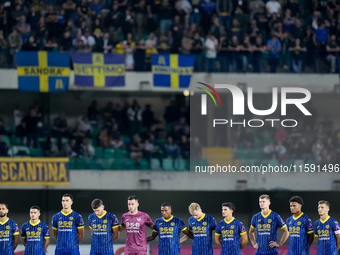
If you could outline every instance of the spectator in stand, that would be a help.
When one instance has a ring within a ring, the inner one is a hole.
[[[36,11],[36,8],[33,4],[32,6],[29,13],[27,15],[27,22],[30,26],[33,33],[34,32],[38,29],[38,25],[41,15],[40,11]]]
[[[234,35],[228,47],[230,59],[229,66],[229,71],[232,72],[236,72],[239,59],[239,53],[240,47],[238,39],[239,38],[235,35]]]
[[[20,22],[17,23],[16,27],[19,33],[20,32],[21,34],[23,43],[25,43],[27,40],[31,31],[31,27],[30,26],[26,21],[26,16],[24,15],[23,14],[20,18]]]
[[[14,125],[15,128],[21,124],[22,120],[24,115],[20,108],[19,104],[15,104],[13,113]]]
[[[166,35],[170,29],[170,28],[172,24],[173,11],[173,7],[169,4],[169,0],[162,0],[161,4],[159,8],[159,16],[160,22],[159,27],[160,25],[160,31],[161,35]]]
[[[321,22],[319,25],[319,28],[314,30],[314,33],[313,40],[316,50],[316,72],[319,73],[320,71],[320,66],[319,64],[320,60],[324,59],[325,58],[326,48],[327,43],[329,40],[329,31],[327,27],[326,29],[325,22]]]
[[[297,18],[295,19],[294,20],[294,24],[290,30],[289,33],[289,37],[291,41],[292,41],[297,38],[301,40],[303,40],[305,37],[305,33],[301,26],[301,20]]]
[[[105,54],[110,53],[112,51],[113,47],[113,42],[110,38],[110,34],[107,32],[105,32],[103,36],[103,39],[99,45],[97,45],[98,51],[99,52],[103,52]]]
[[[3,119],[1,117],[0,120],[0,135],[12,136],[11,135],[11,133],[5,129],[5,124]]]
[[[180,155],[180,150],[179,146],[175,143],[172,136],[168,136],[167,141],[168,142],[164,145],[165,153],[166,153],[166,157],[174,159],[178,158]]]
[[[72,52],[73,48],[72,47],[72,39],[69,31],[65,31],[63,35],[63,37],[60,44],[60,50],[58,51],[63,52]]]
[[[270,67],[270,72],[272,73],[276,73],[277,66],[279,61],[281,48],[281,44],[278,38],[277,34],[273,33],[275,34],[272,34],[272,39],[268,40],[267,43],[267,50],[269,51],[268,58],[268,63]]]
[[[250,15],[250,20],[254,19],[254,15],[259,12],[260,9],[265,7],[265,5],[263,1],[261,0],[251,0],[249,3],[248,8]]]
[[[14,28],[12,32],[9,36],[8,39],[9,51],[11,56],[8,60],[10,61],[9,66],[13,67],[11,68],[16,68],[16,60],[15,53],[19,51],[21,48],[23,43],[22,38],[20,34],[17,29],[18,28]]]
[[[233,1],[231,0],[216,0],[216,11],[218,15],[218,18],[221,20],[222,24],[227,31],[230,29],[230,17],[233,11]]]
[[[84,44],[84,48],[86,52],[87,53],[91,53],[93,49],[95,46],[96,42],[94,38],[90,33],[90,30],[88,29],[86,29],[84,34],[85,35],[81,36],[81,40],[82,40]]]
[[[161,35],[159,39],[158,46],[157,45],[157,50],[159,54],[169,54],[170,52],[170,45],[167,37],[163,35]],[[145,56],[144,57],[145,59]]]
[[[35,108],[31,108],[29,112],[29,114],[24,117],[23,121],[25,124],[25,129],[27,137],[26,144],[27,147],[32,147],[37,148],[38,146],[38,128],[39,118],[37,114],[37,110]]]
[[[36,42],[35,43],[35,39],[33,35],[29,36],[28,40],[24,43],[21,50],[24,51],[38,51],[39,49]]]
[[[247,35],[249,35],[250,39],[250,43],[253,44],[255,44],[256,39],[260,34],[260,29],[258,28],[256,19],[252,19],[250,23],[250,25],[247,31]]]
[[[220,72],[227,72],[228,68],[228,49],[228,45],[227,34],[222,34],[220,38],[219,44],[218,47],[218,55],[219,67]]]
[[[250,38],[247,34],[244,38],[243,42],[240,46],[240,50],[239,55],[240,53],[240,58],[242,65],[242,72],[246,72],[248,67],[248,64],[251,52],[252,52],[252,47],[250,43]]]
[[[134,134],[133,139],[130,145],[130,158],[134,160],[135,164],[139,164],[143,156],[144,145],[141,143],[140,138],[138,134]]]
[[[259,10],[256,14],[255,12],[254,18],[257,22],[257,25],[259,29],[262,36],[263,41],[265,41],[267,40],[268,28],[268,24],[269,20],[266,14],[265,13],[265,8],[263,7],[264,8],[259,8]]]
[[[131,33],[128,33],[126,38],[128,38],[124,41],[125,47],[125,67],[127,71],[133,71],[134,69],[134,58],[133,54],[135,50],[136,44],[136,43]]]
[[[142,121],[142,112],[137,100],[133,100],[132,105],[128,108],[127,112],[127,116],[129,121],[130,134],[135,134],[139,133]]]
[[[82,125],[80,124],[78,124],[75,131],[72,134],[72,139],[75,139],[76,143],[76,144],[80,146],[81,142],[82,144],[83,139],[86,135],[84,131],[82,129]]]
[[[87,109],[87,114],[88,118],[91,123],[92,124],[96,125],[98,120],[98,116],[99,112],[98,108],[98,104],[96,100],[93,100]]]
[[[316,10],[314,10],[312,16],[310,17],[309,24],[312,28],[314,30],[318,29],[319,27],[320,22],[321,24],[321,15],[320,11]]]
[[[240,134],[239,139],[239,145],[243,147],[248,149],[252,148],[254,141],[254,137],[252,133],[251,132],[250,128],[246,128],[245,131]]]
[[[44,49],[42,50],[49,51],[57,51],[58,49],[58,45],[56,41],[55,37],[52,36],[48,38],[44,46]]]
[[[123,141],[122,136],[119,130],[119,127],[117,123],[114,123],[112,126],[112,128],[109,133],[109,142],[111,147],[116,150],[120,148],[124,148],[125,146]]]
[[[150,72],[151,71],[152,57],[153,54],[157,54],[158,52],[156,47],[154,47],[152,42],[148,42],[147,44],[146,42],[145,58],[146,70]]]
[[[257,73],[262,73],[263,71],[263,53],[265,52],[266,48],[267,47],[263,45],[262,38],[263,37],[259,36],[255,38],[257,39],[256,40],[252,47],[253,55],[253,59],[252,57],[253,62],[252,63],[253,67],[253,71]]]
[[[25,15],[21,9],[21,3],[20,5],[19,3],[15,5],[15,9],[13,10],[11,10],[10,15],[11,15],[11,19],[9,19],[10,23],[9,25],[10,27],[14,26],[21,21],[20,20],[20,19],[22,15]]]
[[[221,35],[222,34],[226,33],[224,26],[220,24],[220,19],[216,16],[214,17],[213,18],[212,24],[213,23],[210,29],[210,33],[213,33],[216,39],[219,40]]]
[[[188,33],[190,32],[184,31],[184,34],[182,39],[182,43],[180,49],[179,49],[181,54],[187,54],[185,55],[191,54],[192,46],[193,40],[192,42],[191,35]]]
[[[43,147],[44,155],[46,157],[57,157],[59,154],[59,150],[52,137],[48,137],[46,142]]]
[[[275,154],[275,147],[273,143],[274,142],[268,142],[263,149],[263,153],[265,158],[268,159],[274,158],[273,157]]]
[[[125,38],[126,38],[128,33],[133,33],[133,29],[135,21],[134,20],[130,10],[128,9],[126,9],[125,12],[125,20],[123,21],[122,30],[123,33]]]
[[[302,71],[304,56],[307,49],[306,48],[303,43],[303,41],[302,43],[298,37],[291,45],[288,50],[291,52],[292,59],[291,62],[291,68],[294,73],[301,73]]]
[[[94,147],[92,146],[89,138],[87,137],[85,137],[80,147],[80,155],[78,155],[84,158],[89,159],[90,159],[94,157],[95,153]]]
[[[106,16],[105,21],[106,19],[106,24],[109,28],[110,33],[119,33],[123,24],[124,18],[124,13],[123,13],[120,11],[119,10],[118,1],[114,0],[116,1],[113,1],[112,8],[108,15]],[[87,0],[83,0],[85,1]]]
[[[70,158],[75,156],[75,153],[72,152],[72,149],[70,144],[66,138],[62,138],[61,141],[61,147],[59,151],[59,156],[62,157],[70,157]],[[75,140],[72,140],[71,143],[75,143]]]
[[[288,0],[287,4],[285,5],[283,9],[285,10],[289,9],[291,12],[292,17],[298,17],[300,15],[300,11],[299,6],[297,0]]]
[[[329,62],[330,66],[330,73],[335,73],[336,71],[336,67],[337,57],[339,56],[340,48],[336,41],[336,34],[335,36],[334,34],[330,36],[330,40],[326,47],[326,60]]]
[[[142,113],[142,118],[143,126],[149,129],[151,125],[155,122],[154,113],[151,109],[151,105],[150,104],[146,104],[145,109]]]
[[[4,67],[8,64],[5,63],[7,63],[7,59],[3,49],[7,50],[8,43],[6,39],[4,37],[3,31],[4,32],[0,27],[0,67]]]
[[[101,16],[101,12],[103,8],[103,5],[99,3],[101,2],[98,0],[93,0],[91,7],[91,13],[92,19],[99,18],[103,17]]]
[[[77,7],[73,0],[67,0],[63,3],[62,8],[62,9],[65,13],[65,19],[67,20],[71,19],[75,20],[77,19],[76,15],[77,11]]]
[[[146,5],[146,1],[144,0],[140,0],[142,1],[135,1],[134,6],[135,15],[136,23],[136,30],[137,36],[139,39],[142,35],[146,26],[147,18]],[[170,15],[171,17],[171,14]]]
[[[278,15],[279,16],[280,16],[281,10],[281,4],[276,0],[269,0],[266,4],[266,8],[268,17],[272,16],[273,13],[277,13]]]
[[[0,157],[8,157],[8,148],[7,144],[3,141],[3,135],[0,134]]]
[[[92,131],[92,127],[87,115],[83,115],[78,118],[78,122],[80,126],[81,129],[85,134],[90,135]]]
[[[47,8],[47,12],[45,15],[46,29],[48,32],[50,37],[51,36],[57,36],[58,34],[58,16],[54,9],[53,5],[49,5]]]
[[[240,21],[239,23],[238,19],[234,18],[232,20],[231,30],[230,33],[231,37],[236,36],[239,42],[243,41],[244,32],[240,26]]]
[[[213,33],[209,33],[207,37],[205,42],[206,56],[206,72],[215,72],[216,70],[216,61],[217,53],[218,41]]]
[[[53,123],[52,126],[52,136],[57,138],[59,139],[59,143],[61,143],[61,137],[68,137],[69,133],[69,129],[65,113],[61,112],[58,117],[55,118]]]
[[[146,48],[145,41],[142,37],[138,42],[136,49],[134,53],[135,69],[135,71],[145,71],[146,69],[145,61],[146,55]],[[160,43],[162,43],[161,41]]]
[[[169,125],[174,124],[178,119],[180,115],[180,109],[175,100],[171,100],[170,105],[165,108],[164,119],[166,120],[166,124]]]
[[[277,158],[279,162],[285,159],[287,154],[287,149],[283,144],[281,141],[278,141],[275,147],[276,155]]]
[[[184,159],[189,159],[190,157],[190,143],[187,137],[188,136],[182,135],[181,138],[179,145],[180,151],[180,156]]]
[[[204,57],[202,56],[203,50],[203,40],[201,37],[200,33],[198,31],[194,33],[193,41],[192,45],[191,54],[195,55],[195,71],[199,72],[202,71],[203,71],[203,59]]]
[[[275,134],[275,141],[278,142],[279,142],[279,141],[284,143],[287,139],[288,138],[288,134],[286,130],[282,127],[280,128],[279,128]]]
[[[80,20],[81,19],[86,21],[90,20],[90,9],[88,3],[90,2],[86,0],[81,0],[81,2],[79,6],[77,8],[77,13],[78,17],[76,17]]]
[[[291,10],[286,8],[285,13],[283,20],[283,31],[285,31],[283,32],[290,31],[295,23],[295,18],[293,17],[292,16]]]

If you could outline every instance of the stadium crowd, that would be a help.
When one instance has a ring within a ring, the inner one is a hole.
[[[0,67],[15,67],[15,52],[22,50],[27,51],[35,51],[40,50],[79,53],[101,52],[106,53],[113,52],[125,54],[126,70],[151,71],[151,55],[157,53],[175,53],[196,55],[195,71],[222,72],[261,72],[266,71],[275,72],[279,71],[299,73],[304,72],[336,72],[337,58],[339,51],[340,17],[340,4],[338,0],[279,0],[125,0],[51,0],[39,3],[35,0],[5,0],[0,3],[0,44],[1,52]]]

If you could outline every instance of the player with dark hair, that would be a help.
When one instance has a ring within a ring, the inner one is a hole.
[[[318,245],[317,251],[317,255],[338,255],[338,251],[340,248],[340,227],[338,222],[333,218],[329,216],[330,204],[328,201],[322,200],[318,202],[318,212],[321,218],[317,220],[314,225],[315,231],[315,235]]]
[[[191,238],[192,238],[192,234],[187,228],[184,223],[182,219],[172,215],[172,209],[170,203],[163,203],[161,206],[161,213],[163,217],[156,220],[155,222],[154,229],[152,235],[148,236],[147,240],[148,242],[153,240],[159,235],[158,255],[180,255],[180,232],[182,232]]]
[[[290,205],[290,210],[293,215],[288,218],[286,222],[288,227],[289,234],[289,245],[288,254],[297,254],[308,255],[309,253],[310,247],[314,239],[314,232],[312,222],[308,216],[302,212],[303,201],[301,197],[297,196],[293,196],[289,201]]]
[[[89,223],[89,227],[91,231],[92,238],[90,255],[114,255],[113,242],[119,237],[119,233],[118,229],[119,225],[117,217],[113,214],[106,211],[102,200],[98,199],[94,199],[91,204],[91,206],[94,212],[88,218]]]
[[[30,220],[22,225],[21,233],[22,241],[25,247],[24,255],[45,255],[48,247],[50,243],[50,234],[49,230],[48,225],[40,220],[41,211],[38,206],[32,206],[30,209]]]
[[[248,244],[248,239],[245,228],[243,223],[233,217],[233,213],[234,213],[236,209],[234,204],[230,202],[226,202],[222,204],[222,216],[225,218],[217,224],[215,235],[215,243],[222,247],[221,255],[227,255],[231,254],[236,255],[241,255],[241,250]]]
[[[1,232],[0,239],[0,254],[8,255],[12,255],[18,244],[20,239],[19,236],[19,230],[18,226],[13,220],[9,219],[7,215],[8,215],[9,209],[8,205],[4,203],[0,203],[0,234]]]
[[[52,221],[52,227],[54,236],[57,241],[55,255],[79,255],[79,244],[82,240],[84,236],[84,222],[82,216],[76,212],[71,209],[73,202],[73,196],[69,194],[64,194],[62,197],[62,210],[58,213],[53,216]]]
[[[191,255],[213,255],[212,238],[212,233],[216,227],[216,223],[215,219],[211,216],[202,212],[201,206],[197,203],[191,203],[188,208],[189,212],[193,216],[189,218],[188,230],[192,232],[193,238],[192,248]],[[190,238],[186,235],[180,239],[180,244]]]
[[[249,233],[249,237],[251,242],[253,246],[256,250],[256,255],[261,255],[265,254],[272,255],[278,255],[278,247],[282,246],[289,236],[289,233],[286,224],[278,214],[269,209],[270,204],[271,204],[269,195],[264,194],[259,197],[259,205],[262,211],[253,216]],[[280,228],[284,231],[284,233],[279,243],[276,242],[277,238],[277,229]],[[257,240],[255,240],[255,230],[257,230]]]
[[[147,239],[146,226],[153,228],[153,223],[149,215],[146,213],[137,210],[139,205],[137,196],[132,195],[128,197],[128,206],[129,212],[123,214],[121,224],[119,228],[119,231],[126,229],[127,234],[126,235],[126,242],[124,254],[127,255],[147,255],[147,244],[146,237]]]

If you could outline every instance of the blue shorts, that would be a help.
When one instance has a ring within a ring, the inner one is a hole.
[[[80,255],[79,249],[75,249],[63,250],[56,249],[55,251],[55,255]]]
[[[114,252],[102,253],[100,253],[90,252],[90,255],[114,255]]]

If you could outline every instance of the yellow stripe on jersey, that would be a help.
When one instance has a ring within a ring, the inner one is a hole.
[[[26,237],[22,237],[22,239],[26,239]]]
[[[158,233],[158,231],[156,230],[154,230],[152,231]]]
[[[59,228],[52,227],[52,229],[57,230]]]
[[[314,236],[317,237],[319,236],[315,234]]]
[[[246,234],[246,231],[245,231],[241,233],[240,232],[240,236]]]
[[[93,229],[91,228],[93,227],[89,226],[90,229]]]
[[[77,227],[77,229],[80,229],[85,227],[83,226],[79,226],[81,227]]]
[[[251,225],[252,228],[255,229],[257,228]]]
[[[20,233],[19,232],[15,232],[14,234],[13,232],[13,237],[15,235],[19,235]]]
[[[312,231],[307,232],[307,234],[310,234],[314,232],[314,230],[310,230]]]
[[[113,225],[112,229],[118,228],[120,226],[118,225],[114,226]]]
[[[45,239],[49,239],[51,237],[47,236],[49,237],[44,237]]]
[[[285,228],[286,226],[286,224],[282,226],[281,229]]]
[[[180,231],[183,231],[187,230],[187,227],[185,227],[185,228]]]
[[[216,236],[221,236],[221,234],[215,233]]]

